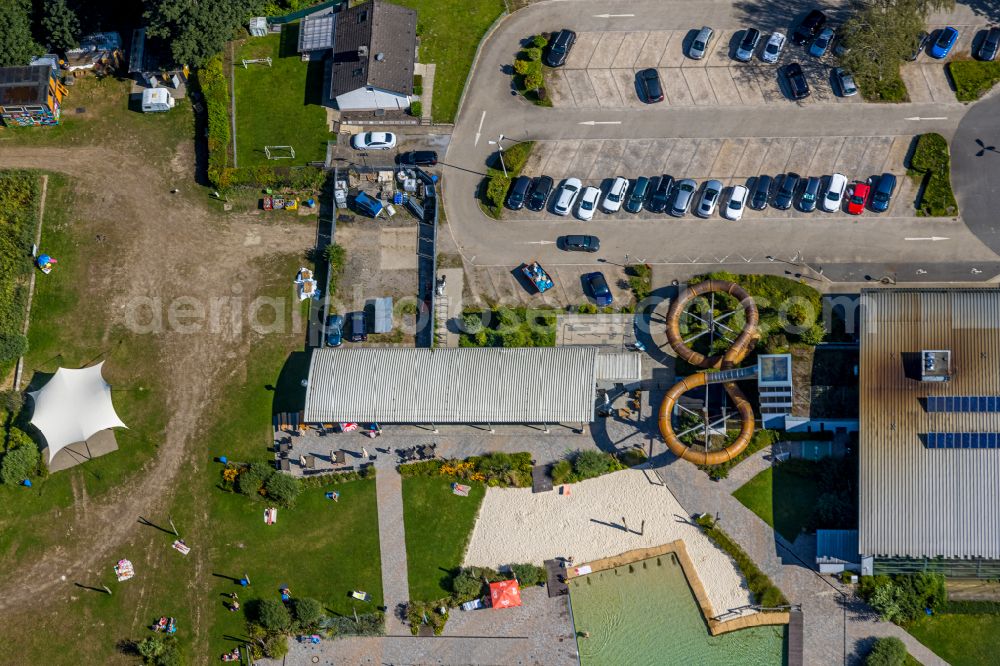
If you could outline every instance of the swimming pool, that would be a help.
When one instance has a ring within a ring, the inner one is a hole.
[[[780,666],[786,663],[786,626],[754,627],[712,637],[676,557],[672,552],[659,556],[569,580],[571,606],[583,666],[649,665],[684,664]],[[589,632],[589,638],[582,637],[582,632]]]

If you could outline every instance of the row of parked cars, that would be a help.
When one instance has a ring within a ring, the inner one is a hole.
[[[726,189],[719,180],[708,180],[699,188],[698,183],[690,179],[675,180],[671,175],[637,178],[631,181],[622,177],[615,178],[605,191],[593,186],[584,187],[578,178],[567,178],[552,196],[553,178],[546,176],[531,178],[522,175],[515,182],[507,203],[508,207],[515,210],[525,207],[535,211],[543,211],[551,199],[551,212],[561,216],[569,215],[576,208],[575,214],[578,219],[590,221],[598,209],[610,214],[623,210],[634,214],[644,210],[682,217],[692,210],[698,217],[709,218],[718,210],[724,218],[736,221],[741,220],[745,208],[764,211],[769,205],[784,211],[795,205],[802,212],[813,212],[817,207],[829,213],[841,209],[846,195],[848,213],[858,215],[867,207],[878,213],[888,209],[897,184],[895,175],[888,173],[849,185],[845,175],[838,173],[822,177],[804,177],[790,171],[775,178],[768,175],[761,175],[748,181],[748,185],[734,185]]]

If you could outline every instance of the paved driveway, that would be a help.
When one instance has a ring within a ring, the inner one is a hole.
[[[978,47],[981,37],[981,31],[988,27],[986,23],[930,23],[928,30],[935,39],[941,28],[950,25],[960,30],[959,37],[948,58],[941,60],[932,59],[925,48],[914,62],[906,63],[901,67],[901,75],[906,85],[911,102],[951,102],[955,100],[955,91],[946,70],[945,63],[953,60],[971,58],[974,45]]]

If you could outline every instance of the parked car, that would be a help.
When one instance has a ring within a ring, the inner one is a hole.
[[[530,210],[535,211],[540,211],[544,210],[546,204],[554,183],[552,178],[543,174],[533,180],[531,189],[525,206]]]
[[[927,32],[923,31],[916,36],[914,42],[913,51],[906,57],[910,61],[915,61],[923,50],[925,49],[932,36]]]
[[[833,52],[835,56],[840,57],[847,54],[850,50],[850,36],[854,33],[846,31],[842,28],[838,30],[833,42]]]
[[[617,177],[613,182],[603,200],[602,207],[605,212],[610,213],[617,212],[621,207],[629,184],[628,180],[622,177]]]
[[[663,101],[664,97],[663,91],[658,72],[655,68],[648,68],[638,72],[637,77],[646,103],[657,103]]]
[[[592,219],[597,208],[601,193],[599,189],[595,187],[585,187],[579,198],[579,203],[577,209],[577,217],[582,220],[587,221]]]
[[[650,212],[660,213],[664,212],[669,204],[670,196],[674,184],[674,180],[672,176],[664,174],[660,177],[652,188],[652,193],[649,201],[646,207]]]
[[[550,41],[547,52],[545,56],[545,64],[550,67],[558,67],[564,64],[576,40],[576,34],[573,30],[563,29],[558,32]]]
[[[821,209],[827,212],[835,212],[839,209],[847,184],[846,176],[839,173],[834,173],[830,178],[824,195],[819,205]]]
[[[750,200],[749,207],[755,210],[763,210],[767,208],[771,188],[774,180],[768,175],[762,175],[757,177],[754,186],[753,192]]]
[[[871,195],[870,204],[870,208],[876,212],[884,212],[889,208],[891,201],[897,182],[896,175],[889,173],[883,173],[879,178]]]
[[[434,151],[410,151],[398,155],[397,160],[398,164],[406,166],[435,166],[438,162],[438,154]]]
[[[366,316],[364,311],[356,311],[349,314],[350,330],[348,340],[351,342],[361,342],[367,340],[367,333]]]
[[[786,41],[786,37],[783,33],[775,31],[771,34],[761,54],[761,58],[764,62],[772,64],[776,63],[782,51]]]
[[[584,274],[582,278],[588,290],[599,306],[606,307],[612,305],[613,299],[609,286],[603,273],[598,272]]]
[[[625,203],[625,211],[632,213],[637,213],[641,211],[649,190],[649,179],[644,177],[637,178]]]
[[[815,208],[820,195],[821,184],[822,182],[819,177],[809,177],[799,198],[799,210],[806,212],[812,212]]]
[[[761,38],[761,32],[755,28],[750,28],[745,31],[742,39],[735,53],[735,58],[742,62],[749,62],[752,58]]]
[[[717,180],[708,180],[705,184],[696,212],[697,215],[704,218],[710,217],[714,212],[718,203],[723,187],[722,183]]]
[[[341,346],[343,333],[344,317],[338,314],[331,314],[327,316],[325,324],[325,341],[327,346],[333,347],[337,347]]]
[[[698,60],[702,59],[707,52],[709,45],[714,34],[712,28],[705,26],[699,31],[688,50],[688,54],[690,58]]]
[[[563,250],[568,251],[588,252],[590,253],[597,252],[600,248],[600,242],[598,237],[590,235],[568,235],[562,237],[559,241],[559,245]]]
[[[859,215],[863,213],[871,188],[869,184],[861,182],[856,182],[848,199],[848,204],[847,213],[854,215]]]
[[[670,212],[671,216],[680,217],[686,215],[691,205],[694,194],[698,184],[694,180],[688,179],[684,179],[677,182],[674,191],[674,200]]]
[[[800,100],[804,99],[810,95],[810,89],[801,66],[797,63],[792,62],[784,68],[784,74],[788,83],[789,89],[791,96],[794,100]]]
[[[803,46],[817,35],[826,23],[827,17],[820,11],[814,8],[799,25],[793,33],[792,40],[796,45]]]
[[[738,221],[742,218],[749,192],[745,186],[740,185],[736,185],[732,187],[727,203],[721,212],[723,217],[733,221]]]
[[[827,27],[821,30],[810,47],[809,52],[811,56],[819,58],[825,55],[831,44],[835,34],[832,28]]]
[[[977,56],[979,60],[986,61],[991,61],[995,59],[1000,48],[1000,27],[990,27],[980,46]]]
[[[354,149],[361,150],[388,150],[396,147],[396,135],[390,132],[364,132],[353,136],[351,140],[351,144]]]
[[[527,176],[519,176],[514,181],[508,194],[506,205],[511,210],[519,210],[523,207],[533,179]]]
[[[791,208],[796,191],[801,181],[801,177],[797,173],[789,172],[782,177],[780,185],[774,199],[774,207],[783,210]]]
[[[575,178],[567,178],[558,191],[553,209],[554,213],[561,216],[567,215],[572,208],[582,188],[582,184],[580,180]]]
[[[932,58],[939,59],[947,58],[959,35],[958,29],[948,26],[941,30],[930,49],[929,54]]]
[[[839,89],[841,96],[847,97],[856,95],[858,90],[852,74],[843,68],[838,67],[833,70],[833,76],[837,83],[837,88]]]

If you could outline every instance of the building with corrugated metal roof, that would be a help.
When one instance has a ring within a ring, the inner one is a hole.
[[[874,289],[861,292],[859,549],[863,557],[863,573],[936,570],[953,576],[1000,576],[1000,372],[1000,291],[993,289]]]
[[[317,349],[311,359],[303,420],[312,423],[363,422],[415,424],[523,424],[590,423],[594,418],[597,383],[637,381],[641,378],[641,357],[635,353],[604,353],[593,347],[571,347],[545,348],[465,348],[439,349],[372,347]]]

